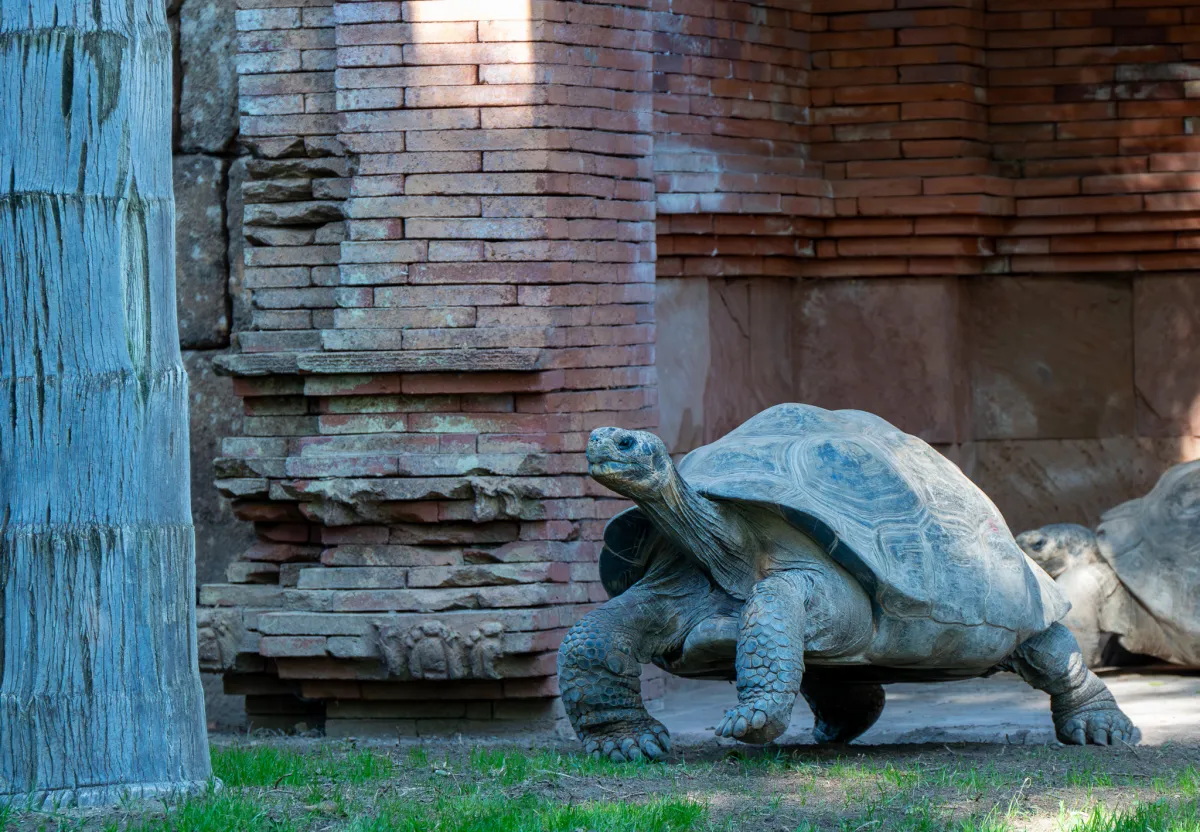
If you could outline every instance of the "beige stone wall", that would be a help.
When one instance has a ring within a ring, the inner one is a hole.
[[[657,306],[661,425],[674,451],[684,452],[718,437],[764,407],[788,401],[873,411],[944,450],[996,501],[1015,531],[1053,521],[1095,523],[1106,508],[1147,491],[1165,468],[1200,455],[1200,380],[1196,344],[1200,299],[1194,277],[1107,275],[1097,276],[893,278],[807,281],[784,278],[659,278]]]

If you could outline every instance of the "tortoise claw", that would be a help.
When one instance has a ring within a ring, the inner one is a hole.
[[[663,758],[671,747],[668,730],[660,723],[650,717],[636,722],[612,723],[589,730],[580,731],[585,753],[597,759],[606,759],[616,762],[628,762],[640,760],[657,760]]]
[[[1119,742],[1128,742],[1134,735],[1133,725],[1125,714],[1114,705],[1113,707],[1090,710],[1079,713],[1063,721],[1057,731],[1059,740],[1065,744],[1083,745],[1087,744],[1102,745],[1113,745]]]
[[[773,740],[787,729],[787,720],[772,714],[772,703],[760,701],[742,704],[727,712],[724,718],[715,731],[716,736],[733,738],[752,744],[764,744]]]

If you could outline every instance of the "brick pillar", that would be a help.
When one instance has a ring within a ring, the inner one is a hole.
[[[244,130],[256,155],[247,189],[247,274],[258,330],[239,334],[242,353],[226,362],[246,403],[248,436],[228,440],[220,484],[243,518],[255,521],[261,541],[231,569],[230,583],[203,587],[203,644],[208,665],[224,668],[229,689],[246,694],[256,724],[282,726],[323,720],[330,734],[438,734],[486,722],[486,730],[556,718],[555,652],[565,628],[603,596],[594,566],[603,522],[622,505],[588,481],[582,449],[595,426],[654,427],[657,419],[653,358],[654,242],[649,42],[638,13],[619,5],[500,0],[340,2],[320,16],[312,8],[243,10],[242,106]],[[324,52],[312,73],[301,72],[309,44],[329,45],[330,17],[336,25],[336,73]]]

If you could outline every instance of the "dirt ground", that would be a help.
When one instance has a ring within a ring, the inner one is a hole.
[[[736,695],[731,686],[717,682],[674,689],[654,714],[670,728],[677,744],[666,762],[619,765],[582,756],[578,742],[531,738],[521,742],[468,738],[358,742],[262,735],[214,736],[213,766],[222,788],[169,806],[133,803],[107,811],[0,811],[0,832],[219,832],[224,829],[251,832],[601,832],[682,832],[692,830],[906,832],[1200,832],[1200,674],[1106,673],[1106,681],[1140,730],[1141,744],[1102,748],[1063,747],[1054,742],[1047,698],[1010,676],[941,685],[896,685],[888,688],[888,705],[876,726],[856,743],[838,747],[811,746],[811,716],[801,707],[779,745],[756,748],[713,738],[712,727]]]
[[[983,744],[883,746],[730,748],[713,742],[676,748],[666,764],[615,765],[582,757],[574,743],[526,746],[447,741],[363,745],[321,739],[226,738],[214,745],[214,768],[225,784],[220,792],[190,800],[166,813],[161,806],[130,805],[113,812],[22,812],[9,818],[6,830],[136,830],[140,832],[237,830],[385,832],[392,829],[497,832],[535,830],[752,830],[790,832],[794,830],[1007,832],[1021,830],[1085,830],[1089,832],[1195,832],[1199,828],[1200,746],[1085,748]]]

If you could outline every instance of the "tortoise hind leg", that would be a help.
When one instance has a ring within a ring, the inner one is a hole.
[[[801,687],[801,692],[814,715],[814,737],[818,743],[842,743],[849,742],[864,733],[875,723],[882,712],[885,702],[885,693],[882,685],[870,683],[850,683],[824,682],[809,675],[804,678]]]
[[[716,730],[717,736],[732,737],[748,743],[760,744],[770,742],[786,730],[796,698],[800,690],[803,670],[805,609],[808,593],[808,585],[787,572],[763,578],[754,588],[743,607],[735,666],[739,705],[728,712]]]
[[[1103,682],[1087,668],[1077,642],[1069,630],[1061,624],[1055,623],[1045,631],[1023,642],[1001,667],[1015,671],[1031,686],[1050,694],[1052,714],[1058,739],[1065,744],[1088,744],[1107,745],[1135,740],[1135,729]]]

